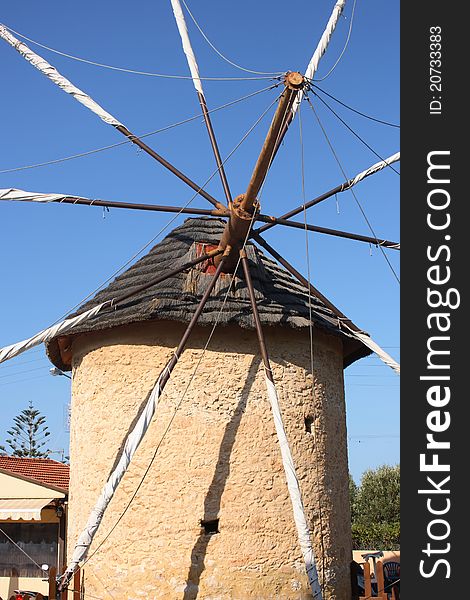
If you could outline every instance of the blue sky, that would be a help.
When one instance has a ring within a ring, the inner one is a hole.
[[[3,249],[1,276],[0,346],[24,339],[61,317],[119,268],[172,219],[171,215],[112,210],[105,214],[99,208],[11,203],[0,205],[0,233]],[[52,0],[46,3],[9,3],[1,8],[4,24],[41,43],[79,57],[137,70],[188,76],[188,70],[169,2],[113,3],[65,3]],[[121,135],[54,86],[2,40],[0,50],[4,91],[0,96],[3,142],[0,152],[0,171],[65,157],[122,141]],[[283,3],[271,1],[224,3],[209,1],[188,4],[208,37],[229,59],[251,70],[268,72],[305,69],[332,10],[332,1]],[[309,234],[310,266],[313,283],[354,321],[399,360],[399,287],[380,250],[359,242]],[[101,199],[183,205],[194,195],[190,189],[135,147],[125,145],[90,156],[39,168],[0,173],[0,188],[17,188],[41,192],[59,192]],[[318,86],[366,114],[395,123],[399,123],[399,2],[357,0],[350,42],[334,71]],[[149,132],[198,114],[200,109],[190,80],[140,76],[98,68],[59,56],[29,44],[136,134]],[[399,462],[399,378],[375,356],[359,361],[345,371],[350,469],[356,481],[365,469]],[[48,375],[49,364],[42,349],[36,349],[0,366],[0,441],[15,416],[30,400],[45,414],[52,433],[50,446],[57,451],[68,448],[64,414],[70,397],[70,380]],[[148,138],[147,142],[200,185],[215,171],[213,159],[202,118]],[[302,203],[300,130],[296,118],[275,161],[262,194],[262,212],[279,215]],[[306,198],[311,199],[345,180],[308,104],[304,103],[301,114]],[[378,236],[399,241],[399,177],[389,168],[356,186],[357,196]],[[273,89],[213,114],[212,119],[223,158],[276,97]],[[378,161],[321,103],[312,98],[322,123],[349,177]],[[309,210],[309,223],[371,235],[350,191]],[[387,157],[399,150],[399,130],[367,120],[326,98],[335,111],[383,157]],[[267,116],[225,166],[234,196],[244,191],[269,124]],[[202,77],[257,77],[228,65],[209,47],[187,15],[189,31]],[[202,82],[210,109],[271,85],[270,79]],[[305,274],[307,269],[304,232],[276,227],[265,238]],[[353,2],[348,3],[317,75],[319,79],[326,75],[341,53],[349,30]],[[218,198],[224,199],[219,180],[214,178],[205,189]],[[394,268],[399,273],[399,252],[386,252]],[[195,199],[191,206],[209,207],[203,199]],[[184,220],[179,216],[166,231]]]

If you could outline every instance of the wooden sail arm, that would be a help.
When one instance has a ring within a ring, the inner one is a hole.
[[[65,196],[58,194],[43,194],[8,188],[4,190],[0,189],[0,201],[25,201],[45,203],[57,203],[92,206],[107,208],[130,209],[137,210],[163,212],[201,216],[230,217],[230,209],[207,209],[137,203],[118,202],[105,200],[91,199],[73,196]],[[399,243],[383,239],[323,227],[275,217],[258,213],[248,218],[267,223],[271,226],[278,224],[299,229],[355,240],[397,250],[401,249]],[[254,231],[253,234],[259,233],[264,227]]]
[[[350,179],[311,200],[306,203],[299,206],[282,215],[279,219],[288,219],[308,209],[337,194],[348,190],[366,178],[384,169],[393,163],[400,160],[400,153],[398,152],[388,158],[372,165],[359,173],[353,178]],[[278,223],[272,222],[274,223],[264,225],[256,230],[257,233],[261,233],[271,228]]]
[[[179,0],[171,0],[172,7],[179,33],[181,38],[183,50],[186,56],[191,75],[201,108],[219,173],[221,181],[228,204],[233,200],[231,194],[223,163],[218,146],[207,105],[201,80],[199,76],[199,69],[189,36],[182,8]]]

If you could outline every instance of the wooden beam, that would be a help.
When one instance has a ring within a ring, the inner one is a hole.
[[[264,215],[257,215],[255,220],[264,221],[268,223],[281,225],[314,232],[365,242],[371,244],[377,245],[396,250],[400,250],[400,243],[387,240],[339,230],[293,221],[282,218],[271,217]],[[259,233],[263,228],[253,231],[253,235]]]
[[[200,92],[197,92],[199,101],[203,114],[210,141],[216,162],[226,198],[229,205],[232,201],[232,197],[222,160],[220,154],[214,131],[204,95]]]
[[[218,201],[189,178],[168,161],[143,142],[140,138],[132,133],[123,125],[119,125],[114,128],[124,135],[133,143],[139,147],[165,167],[171,172],[184,182],[196,192],[210,202],[214,206],[217,208],[225,208],[223,204]]]
[[[136,210],[188,214],[224,217],[228,217],[230,213],[228,209],[224,207],[217,209],[207,209],[183,207],[163,205],[146,204],[142,203],[133,203],[91,199],[72,196],[65,196],[59,200],[52,200],[46,203],[58,203],[78,205],[95,206],[105,208],[130,209]],[[36,200],[28,200],[33,202]],[[27,201],[25,200],[17,200],[20,201]]]
[[[312,295],[320,300],[337,316],[340,321],[344,323],[352,330],[356,332],[362,333],[364,332],[345,315],[315,287],[298,271],[259,235],[254,233],[252,236],[260,246],[266,250],[299,281],[306,287],[310,289]]]
[[[284,219],[288,219],[313,206],[336,194],[346,190],[351,180],[349,181],[337,186],[321,195],[302,205],[284,214],[280,218]],[[270,224],[264,225],[256,230],[257,233],[261,233],[273,227],[277,223],[272,223]]]

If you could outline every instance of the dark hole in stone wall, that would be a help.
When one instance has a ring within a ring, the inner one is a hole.
[[[311,416],[307,416],[304,418],[305,430],[308,433],[312,433],[312,429],[314,421],[313,417]]]
[[[204,533],[208,535],[213,535],[219,533],[219,519],[215,519],[211,520],[201,520],[200,522],[201,526],[204,530]]]

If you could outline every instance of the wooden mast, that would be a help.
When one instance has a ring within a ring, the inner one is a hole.
[[[237,264],[239,252],[247,235],[255,213],[260,208],[256,197],[262,186],[273,159],[278,139],[290,110],[298,93],[305,86],[305,78],[298,72],[290,72],[285,75],[284,81],[285,89],[280,98],[278,106],[253,172],[245,194],[239,195],[230,205],[230,216],[218,246],[223,250],[228,246],[232,248],[224,263],[224,272],[232,272]],[[216,257],[215,262],[219,263],[219,257]]]

